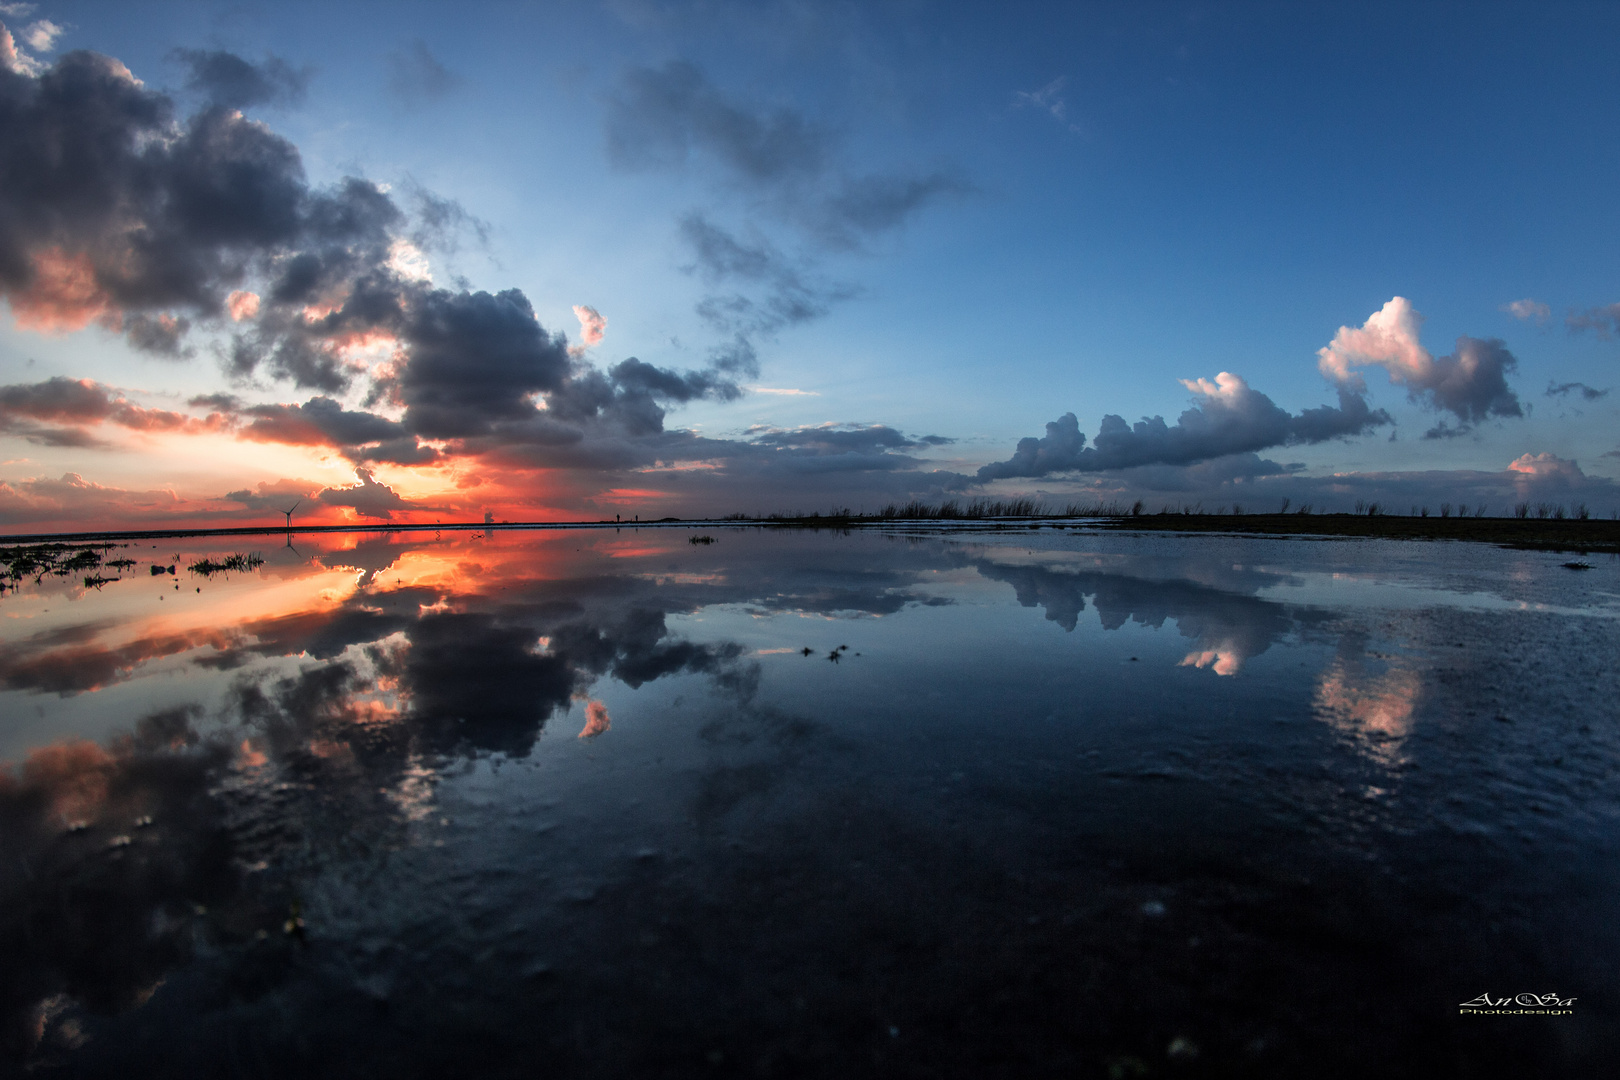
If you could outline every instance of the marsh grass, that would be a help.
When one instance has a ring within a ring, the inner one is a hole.
[[[54,543],[44,543],[0,548],[0,579],[12,583],[11,588],[25,579],[32,577],[38,585],[48,576],[67,577],[77,573],[97,570],[103,565],[105,553],[120,545],[111,544],[73,545]],[[133,561],[120,559],[108,564],[118,566],[133,565]]]
[[[234,553],[216,561],[209,556],[186,567],[190,573],[208,578],[216,574],[232,572],[247,572],[263,565],[265,560],[256,553],[248,554]]]

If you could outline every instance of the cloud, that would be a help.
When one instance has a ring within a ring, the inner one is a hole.
[[[0,145],[0,169],[9,180],[0,190],[0,289],[22,327],[64,333],[96,323],[130,334],[136,345],[179,354],[185,317],[217,319],[251,275],[269,276],[276,305],[306,302],[322,291],[341,291],[356,274],[386,262],[391,229],[404,215],[374,184],[351,178],[323,191],[308,186],[296,147],[234,109],[213,104],[181,122],[169,97],[144,87],[118,60],[74,51],[36,76],[0,72],[0,109],[7,117],[7,137]],[[246,64],[266,85],[254,87],[252,78],[227,79],[225,53],[198,56],[195,69],[211,91],[240,101],[291,92],[287,77]],[[296,365],[284,361],[278,373],[296,374]],[[282,312],[280,327],[289,330],[295,321]]]
[[[387,88],[393,96],[408,107],[420,107],[444,98],[461,86],[465,79],[443,65],[429,50],[424,41],[418,39],[413,41],[405,51],[390,53],[387,57]]]
[[[1158,467],[1085,475],[1081,479],[1068,481],[1045,495],[1055,505],[1111,503],[1126,507],[1141,499],[1148,513],[1196,508],[1212,512],[1238,504],[1247,512],[1275,512],[1286,497],[1295,508],[1309,504],[1317,513],[1349,513],[1359,505],[1377,503],[1385,514],[1419,514],[1425,506],[1434,515],[1447,505],[1457,514],[1472,515],[1483,506],[1490,516],[1508,516],[1517,502],[1527,501],[1586,503],[1597,517],[1620,511],[1620,484],[1606,478],[1584,474],[1577,463],[1533,454],[1519,460],[1514,468],[1346,472],[1311,475],[1298,465],[1257,468],[1231,467],[1236,459],[1223,458],[1185,469]]]
[[[1521,485],[1530,485],[1542,490],[1551,489],[1577,489],[1588,479],[1576,461],[1562,458],[1547,451],[1536,455],[1525,453],[1508,465],[1508,470]]]
[[[359,483],[353,487],[327,488],[314,495],[315,500],[328,506],[352,508],[360,516],[391,520],[394,512],[434,508],[409,502],[385,484],[375,480],[373,473],[368,469],[362,467],[355,470]]]
[[[116,324],[126,335],[130,344],[141,351],[172,358],[188,358],[194,351],[183,343],[191,325],[189,320],[166,313],[154,315],[138,314],[125,315]]]
[[[1586,309],[1582,311],[1570,311],[1566,317],[1566,326],[1572,332],[1596,331],[1600,337],[1607,339],[1620,332],[1620,302],[1603,306]]]
[[[18,49],[15,39],[8,28],[4,24],[0,24],[0,70],[22,76],[35,76],[43,69],[43,65],[37,60]],[[11,11],[4,11],[6,15]]]
[[[974,189],[955,169],[858,174],[845,167],[834,131],[788,106],[765,107],[725,95],[693,64],[677,60],[660,67],[626,69],[608,100],[605,115],[606,150],[611,165],[627,171],[673,170],[695,166],[750,195],[743,212],[770,218],[797,231],[806,251],[861,251],[874,238],[894,231],[930,203]],[[688,269],[700,274],[712,290],[695,305],[703,321],[752,350],[749,335],[767,334],[826,315],[832,304],[856,295],[858,289],[815,279],[809,257],[791,259],[755,229],[745,240],[696,210],[679,220],[680,239],[694,257]]]
[[[411,215],[416,224],[411,234],[411,240],[418,248],[453,253],[459,249],[461,236],[469,232],[478,246],[487,246],[490,232],[490,224],[468,212],[460,203],[427,190],[413,180],[408,179],[403,186],[403,195],[411,207]]]
[[[187,504],[172,491],[164,489],[140,492],[101,485],[87,480],[77,472],[66,472],[59,478],[38,478],[15,481],[0,481],[0,521],[9,525],[60,526],[75,528],[92,521],[126,523],[168,519],[187,509]]]
[[[697,304],[697,313],[714,327],[730,332],[772,333],[786,326],[806,322],[826,314],[832,303],[855,296],[857,291],[845,285],[812,283],[777,249],[761,236],[745,242],[698,213],[684,215],[679,224],[680,236],[695,258],[688,268],[712,285],[734,280],[764,286],[764,295],[754,299],[739,293],[707,295]]]
[[[260,64],[255,64],[227,51],[177,48],[169,56],[188,70],[186,89],[205,98],[211,105],[226,109],[240,110],[262,105],[293,107],[303,103],[314,68],[295,69],[283,59],[270,55]]]
[[[822,205],[807,207],[806,221],[823,243],[833,248],[857,249],[867,236],[895,229],[920,209],[942,197],[971,194],[977,189],[957,172],[946,170],[918,176],[870,175],[843,179]]]
[[[455,438],[490,433],[499,422],[535,418],[534,394],[561,389],[571,370],[565,337],[549,335],[539,324],[526,297],[517,290],[455,294],[436,289],[419,295],[400,325],[401,336],[411,349],[408,361],[399,375],[397,387],[409,431],[430,438]]]
[[[368,412],[346,410],[334,399],[316,396],[303,404],[277,404],[242,407],[237,415],[250,420],[240,429],[240,436],[248,440],[296,445],[350,447],[398,440],[406,436],[404,425]]]
[[[181,360],[197,350],[192,338],[207,333],[228,378],[247,385],[275,379],[310,392],[300,400],[251,405],[226,393],[198,395],[192,406],[211,410],[208,419],[144,408],[95,383],[11,388],[0,409],[8,433],[49,445],[99,446],[98,424],[138,430],[230,431],[247,440],[334,449],[359,466],[462,464],[461,480],[499,475],[502,491],[517,491],[547,469],[582,474],[559,488],[587,501],[603,474],[655,469],[735,476],[777,496],[784,475],[842,475],[856,493],[868,482],[889,495],[962,483],[954,472],[891,478],[919,471],[908,446],[888,443],[857,450],[825,436],[712,439],[665,427],[668,410],[702,399],[732,401],[760,371],[752,333],[807,318],[851,291],[826,284],[758,235],[735,236],[696,214],[685,225],[705,281],[745,287],[750,296],[716,290],[728,331],[699,370],[678,370],[632,356],[600,369],[539,321],[523,292],[438,287],[424,275],[422,253],[477,225],[456,205],[407,185],[402,196],[373,181],[350,176],[324,188],[309,184],[296,146],[228,104],[287,99],[301,84],[283,65],[250,63],[218,52],[181,53],[209,102],[189,117],[111,58],[76,51],[35,75],[0,72],[0,109],[8,118],[8,136],[0,145],[0,284],[20,326],[63,334],[95,326],[126,335],[134,346]],[[886,229],[931,196],[932,180],[852,181],[814,153],[798,157],[787,145],[814,125],[766,117],[753,128],[731,104],[700,86],[686,138],[706,155],[730,137],[751,176],[814,175],[813,193],[860,229]],[[382,515],[419,511],[367,470],[357,486],[327,489],[321,502]],[[11,519],[50,502],[9,489]],[[668,488],[726,497],[695,476],[669,480]],[[586,321],[580,341],[588,347],[603,324]],[[645,487],[641,478],[614,477],[618,486]]]
[[[835,247],[857,247],[865,237],[892,229],[939,196],[969,192],[972,186],[948,169],[918,175],[890,174],[851,175],[841,168],[834,133],[791,108],[759,109],[727,98],[692,64],[675,60],[660,68],[633,68],[625,72],[606,106],[607,154],[612,165],[630,171],[682,168],[694,159],[715,164],[727,179],[760,195],[773,215],[801,226],[813,239]]]
[[[1493,417],[1523,416],[1519,399],[1506,383],[1506,374],[1516,368],[1517,361],[1501,341],[1458,337],[1455,354],[1436,358],[1419,344],[1419,331],[1423,318],[1405,298],[1396,296],[1360,328],[1341,327],[1331,343],[1318,351],[1320,371],[1331,380],[1358,393],[1365,391],[1365,383],[1355,367],[1378,366],[1385,368],[1394,384],[1407,386],[1410,399],[1436,411],[1450,411],[1466,426]]]
[[[1551,309],[1546,303],[1528,298],[1507,303],[1502,309],[1521,321],[1533,321],[1540,325],[1545,325],[1551,317]]]
[[[237,290],[230,293],[226,302],[227,311],[232,321],[239,322],[251,319],[258,315],[261,305],[261,298],[258,294],[244,290]]]
[[[31,50],[42,53],[54,51],[57,39],[66,32],[66,28],[48,19],[41,19],[27,26],[22,32],[23,39]]]
[[[660,69],[638,68],[627,71],[607,105],[607,143],[609,158],[616,165],[629,170],[683,166],[695,150],[710,155],[737,176],[757,182],[778,182],[786,178],[821,174],[828,162],[831,134],[790,108],[761,114],[727,101],[692,64],[674,60]]]
[[[577,738],[592,738],[611,729],[611,720],[605,704],[600,701],[591,700],[586,703],[586,723]]]
[[[924,444],[908,438],[896,429],[886,425],[868,425],[838,424],[828,423],[786,429],[757,427],[750,429],[750,442],[759,447],[809,449],[832,454],[863,453],[916,448]]]
[[[573,305],[572,309],[581,326],[581,342],[569,349],[570,355],[577,357],[582,356],[589,349],[600,343],[604,338],[607,321],[595,308],[585,305]]]
[[[1069,120],[1066,101],[1062,93],[1067,81],[1067,76],[1059,76],[1043,87],[1035,91],[1016,91],[1014,99],[1014,107],[1032,107],[1048,113],[1053,119],[1062,124],[1072,133],[1080,133],[1080,127]]]
[[[141,432],[181,431],[196,432],[218,430],[224,417],[216,416],[203,421],[173,411],[145,408],[129,401],[116,391],[90,380],[74,380],[59,376],[39,383],[0,386],[0,433],[18,436],[41,445],[97,447],[104,444],[83,430],[106,422]],[[40,423],[59,426],[41,428]]]
[[[1549,397],[1561,397],[1577,391],[1585,401],[1595,401],[1607,396],[1610,390],[1606,388],[1599,390],[1580,382],[1570,382],[1558,384],[1550,380],[1545,394]]]
[[[1093,446],[1087,448],[1075,414],[1069,413],[1046,425],[1046,437],[1021,439],[1011,459],[982,467],[977,474],[980,481],[1017,477],[1038,477],[1061,472],[1092,472],[1148,465],[1189,465],[1214,458],[1286,445],[1310,444],[1357,435],[1392,421],[1384,410],[1371,411],[1360,394],[1341,388],[1339,407],[1319,406],[1292,416],[1237,376],[1223,371],[1215,380],[1182,380],[1194,396],[1195,406],[1183,412],[1173,427],[1157,416],[1129,425],[1120,415],[1104,415]]]
[[[245,489],[229,492],[223,498],[227,500],[237,502],[252,510],[274,510],[281,513],[298,502],[312,498],[323,486],[313,481],[295,479],[283,479],[275,481],[260,481],[253,490]]]

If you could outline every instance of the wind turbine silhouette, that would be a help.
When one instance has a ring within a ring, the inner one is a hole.
[[[294,503],[292,507],[282,511],[286,517],[286,525],[287,529],[286,542],[286,547],[294,551],[295,554],[302,558],[292,544],[291,539],[291,514],[301,503],[301,499]]]

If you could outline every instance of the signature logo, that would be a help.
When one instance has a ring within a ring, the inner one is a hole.
[[[1493,996],[1487,992],[1458,1005],[1462,1010],[1473,1012],[1560,1012],[1571,1011],[1576,997],[1565,998],[1555,993],[1540,994],[1522,993],[1512,996]]]

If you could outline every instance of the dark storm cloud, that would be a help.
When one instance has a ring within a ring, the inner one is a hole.
[[[344,446],[381,442],[404,436],[404,425],[367,412],[345,410],[336,400],[316,396],[304,404],[279,404],[254,406],[241,409],[239,414],[251,420],[241,430],[242,436],[255,440],[300,445],[321,445]]]
[[[211,104],[230,109],[245,109],[260,105],[298,106],[302,103],[314,72],[312,68],[295,68],[283,59],[270,55],[261,63],[255,64],[227,51],[177,48],[169,56],[188,70],[186,90],[204,96]]]
[[[1185,383],[1197,395],[1194,407],[1183,412],[1173,427],[1158,416],[1131,424],[1115,414],[1104,415],[1093,446],[1088,448],[1073,412],[1047,424],[1045,437],[1021,439],[1011,459],[982,467],[977,474],[980,481],[1014,477],[1038,477],[1060,472],[1094,472],[1150,465],[1190,465],[1227,455],[1251,453],[1277,446],[1314,443],[1356,435],[1392,421],[1384,410],[1370,410],[1362,396],[1341,389],[1339,407],[1321,406],[1291,415],[1237,377],[1224,372],[1213,384],[1205,380]]]
[[[390,520],[394,512],[434,508],[409,502],[387,485],[376,480],[368,468],[356,468],[356,473],[359,483],[353,487],[327,488],[315,495],[316,501],[332,506],[350,508],[362,516]]]
[[[432,438],[455,438],[488,433],[498,421],[527,419],[536,413],[531,395],[561,389],[571,367],[564,336],[550,336],[540,325],[522,292],[455,294],[436,289],[423,296],[402,331],[411,348],[411,360],[399,378],[398,393],[406,408],[406,425],[413,433]]]
[[[411,107],[419,107],[444,98],[461,86],[464,81],[461,76],[450,70],[433,55],[424,41],[416,39],[405,50],[389,53],[386,59],[388,91],[400,102]]]
[[[1550,381],[1545,394],[1549,397],[1562,397],[1578,392],[1581,398],[1587,401],[1595,401],[1601,399],[1609,394],[1609,389],[1597,389],[1580,382],[1568,382],[1560,384]]]
[[[375,185],[351,178],[325,191],[310,188],[294,145],[229,108],[214,104],[181,121],[170,98],[142,86],[116,59],[75,51],[35,78],[0,70],[0,205],[0,286],[21,326],[70,331],[93,322],[128,333],[139,348],[179,355],[187,325],[175,312],[214,320],[224,316],[226,296],[256,273],[274,277],[273,301],[296,303],[385,260],[390,230],[403,215]],[[205,54],[196,69],[219,93],[227,93],[226,54]],[[295,377],[310,368],[289,354],[276,361]],[[270,92],[236,81],[235,98]],[[263,357],[242,355],[235,362],[248,371]],[[273,352],[271,341],[259,341],[259,353]],[[331,376],[314,381],[331,389]]]

